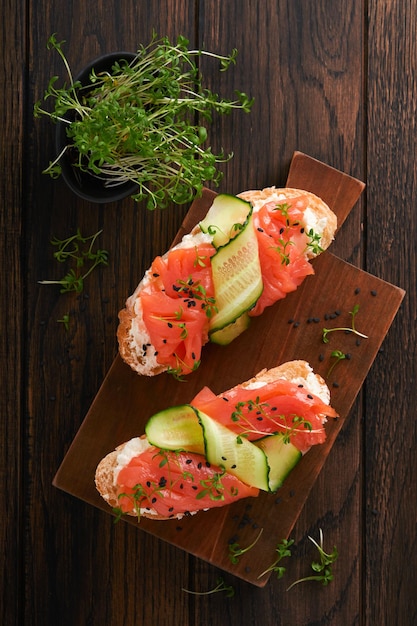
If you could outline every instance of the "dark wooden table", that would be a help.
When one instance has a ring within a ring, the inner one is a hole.
[[[2,296],[0,353],[3,376],[1,399],[1,467],[3,503],[0,536],[2,547],[0,616],[2,624],[168,626],[264,624],[288,626],[313,624],[406,626],[417,623],[416,462],[416,164],[417,5],[399,0],[237,1],[188,2],[184,0],[75,2],[18,0],[3,7],[1,81],[1,235]],[[53,131],[46,120],[33,121],[33,102],[42,95],[50,76],[63,73],[59,58],[45,49],[48,36],[55,31],[65,41],[68,58],[75,71],[103,52],[135,49],[139,43],[149,41],[153,28],[161,35],[186,35],[195,46],[221,52],[239,49],[237,67],[221,75],[209,64],[205,75],[209,88],[228,96],[237,88],[255,97],[253,112],[215,121],[211,133],[213,149],[234,150],[235,158],[223,167],[224,177],[219,190],[233,192],[285,182],[292,153],[298,149],[365,182],[367,188],[342,228],[331,251],[348,262],[406,290],[406,296],[359,395],[293,530],[297,554],[288,560],[285,580],[273,576],[263,590],[228,575],[224,580],[235,588],[234,599],[221,594],[194,597],[181,589],[211,590],[223,572],[125,523],[114,525],[109,515],[53,487],[51,482],[116,354],[117,313],[154,256],[166,250],[180,226],[188,206],[151,212],[129,200],[103,206],[78,200],[61,181],[53,181],[40,172],[54,153]],[[92,274],[81,297],[60,294],[58,288],[39,285],[37,281],[57,275],[50,238],[70,236],[78,227],[87,235],[103,229],[100,244],[111,253],[109,265]],[[287,583],[305,574],[314,555],[307,535],[316,536],[322,527],[327,547],[337,546],[340,554],[330,586],[306,583],[286,592]],[[59,321],[70,310],[71,322],[68,332]]]

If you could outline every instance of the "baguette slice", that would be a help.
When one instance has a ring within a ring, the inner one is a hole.
[[[140,296],[141,292],[149,282],[151,277],[151,271],[149,268],[133,293],[127,300],[124,309],[119,312],[119,323],[117,334],[120,355],[125,362],[140,375],[154,376],[168,370],[167,366],[158,362],[156,350],[152,343],[149,333],[144,322]],[[262,190],[251,190],[240,193],[239,197],[252,203],[255,212],[268,202],[275,201],[282,203],[300,195],[307,196],[309,200],[308,206],[304,213],[304,226],[307,233],[311,229],[320,236],[320,246],[324,251],[332,243],[337,226],[337,218],[324,201],[314,194],[297,189],[268,187]],[[196,245],[205,242],[211,243],[212,236],[201,231],[199,224],[173,248],[192,248]],[[310,249],[306,254],[306,258],[310,259],[317,255]],[[163,258],[169,255],[169,250]]]
[[[143,435],[120,445],[101,460],[96,469],[95,478],[96,488],[105,501],[112,507],[118,507],[118,475],[121,469],[130,463],[132,458],[138,456],[150,446],[145,435]],[[305,360],[295,360],[280,365],[274,368],[262,370],[251,379],[236,386],[248,389],[257,389],[266,384],[282,379],[301,385],[307,390],[321,399],[326,405],[330,405],[330,392],[323,378],[314,372],[312,368]],[[155,520],[164,520],[169,518],[161,516],[153,509],[143,508],[140,512],[140,516]],[[177,519],[181,519],[185,515],[182,513],[173,516]],[[326,422],[326,415],[321,415],[322,423]],[[199,511],[190,511],[189,514],[194,515]],[[130,515],[137,517],[137,513],[130,513]]]

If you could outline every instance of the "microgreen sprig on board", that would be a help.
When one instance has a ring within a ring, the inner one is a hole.
[[[331,357],[336,359],[332,364],[329,369],[327,375],[328,378],[332,372],[337,364],[342,360],[346,359],[348,355],[339,350],[335,350],[331,352]]]
[[[132,197],[136,200],[147,199],[147,209],[164,208],[171,202],[182,204],[193,199],[194,194],[200,194],[206,180],[218,185],[223,175],[216,169],[218,164],[228,161],[234,154],[214,153],[205,144],[208,136],[207,127],[211,122],[213,113],[227,114],[236,109],[250,112],[253,102],[245,93],[235,90],[235,100],[222,98],[203,87],[197,58],[204,56],[219,60],[222,72],[236,63],[237,50],[226,56],[199,50],[188,50],[188,39],[180,35],[174,44],[166,37],[158,39],[155,32],[149,45],[140,47],[134,60],[129,63],[124,60],[114,64],[110,72],[91,73],[89,87],[82,87],[78,81],[74,83],[68,62],[63,51],[63,44],[53,34],[48,41],[48,49],[54,49],[61,57],[69,77],[69,85],[57,86],[58,76],[51,77],[43,99],[53,101],[53,111],[47,110],[39,99],[33,110],[36,118],[44,115],[67,124],[68,144],[44,171],[54,177],[61,173],[60,160],[65,153],[75,149],[78,154],[73,166],[101,178],[107,178],[109,187],[131,181],[138,185],[138,191]],[[204,124],[194,122],[198,118],[204,120]]]
[[[98,237],[102,232],[101,230],[93,235],[87,237],[83,237],[79,228],[75,234],[63,240],[56,238],[51,241],[52,245],[58,248],[53,257],[60,263],[71,261],[75,264],[75,269],[71,268],[63,278],[58,280],[41,280],[39,284],[54,284],[61,285],[61,293],[71,292],[82,293],[84,286],[84,281],[98,265],[102,264],[107,265],[108,261],[108,251],[99,249],[94,251],[94,246]]]
[[[355,326],[355,318],[359,310],[359,306],[357,303],[350,312],[351,318],[352,318],[351,323],[351,327],[339,327],[333,328],[327,329],[329,328],[323,328],[322,333],[322,339],[323,343],[328,343],[329,341],[328,335],[332,332],[339,331],[343,331],[347,333],[353,333],[359,336],[364,338],[368,338],[368,336],[358,331]]]
[[[319,561],[313,561],[311,564],[311,568],[315,573],[312,575],[294,581],[287,589],[287,591],[294,587],[296,585],[302,582],[313,581],[321,582],[326,587],[333,579],[332,566],[338,557],[338,552],[335,545],[331,553],[324,552],[323,543],[323,533],[321,528],[319,531],[320,537],[319,544],[310,536],[309,537],[310,541],[315,545],[319,553]]]
[[[234,543],[229,544],[229,558],[232,564],[237,564],[239,560],[240,556],[241,556],[253,548],[261,537],[264,528],[261,528],[260,532],[252,543],[245,548],[241,548],[237,542],[232,542]]]

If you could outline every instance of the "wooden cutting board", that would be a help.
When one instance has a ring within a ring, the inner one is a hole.
[[[231,505],[177,520],[159,522],[130,518],[127,522],[257,586],[265,586],[269,576],[258,577],[273,560],[277,543],[289,535],[335,440],[352,406],[404,296],[404,291],[343,261],[326,251],[313,262],[315,274],[306,278],[300,288],[253,320],[249,329],[228,346],[207,345],[203,350],[201,367],[182,384],[166,373],[152,378],[138,376],[118,356],[113,363],[53,481],[55,486],[84,501],[111,513],[110,509],[97,493],[94,483],[95,468],[101,459],[121,443],[144,432],[144,425],[150,416],[161,409],[188,402],[205,385],[219,393],[253,376],[260,370],[294,359],[305,359],[326,379],[332,394],[332,404],[341,417],[326,424],[327,442],[313,448],[302,459],[276,494],[261,493],[259,497],[239,501]],[[339,229],[365,187],[363,183],[297,151],[291,163],[287,185],[311,191],[322,197],[337,215]],[[201,197],[194,201],[179,231],[174,243],[204,217],[215,194],[206,189]],[[322,343],[323,327],[351,326],[351,310],[358,305],[356,328],[369,337],[365,339],[339,331],[331,333],[329,344]],[[238,539],[241,546],[251,545],[262,527],[263,532],[254,550],[248,551],[235,565],[230,562],[228,546],[231,539]],[[327,376],[334,359],[331,354],[335,349],[351,356],[337,364],[331,375]]]

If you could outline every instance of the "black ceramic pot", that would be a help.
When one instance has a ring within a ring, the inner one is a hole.
[[[82,171],[78,168],[73,166],[71,162],[71,156],[65,153],[59,162],[62,170],[62,176],[68,186],[75,194],[84,199],[92,202],[101,203],[107,203],[117,201],[134,194],[138,188],[136,184],[129,181],[125,183],[115,186],[106,186],[105,182],[94,176]],[[130,61],[134,59],[136,55],[130,52],[117,52],[105,55],[93,61],[80,72],[74,79],[80,81],[83,86],[89,84],[89,77],[93,67],[97,73],[102,71],[109,70],[115,62],[123,59]],[[58,122],[56,130],[56,149],[58,154],[63,150],[67,142],[66,130],[68,125],[62,122]]]

